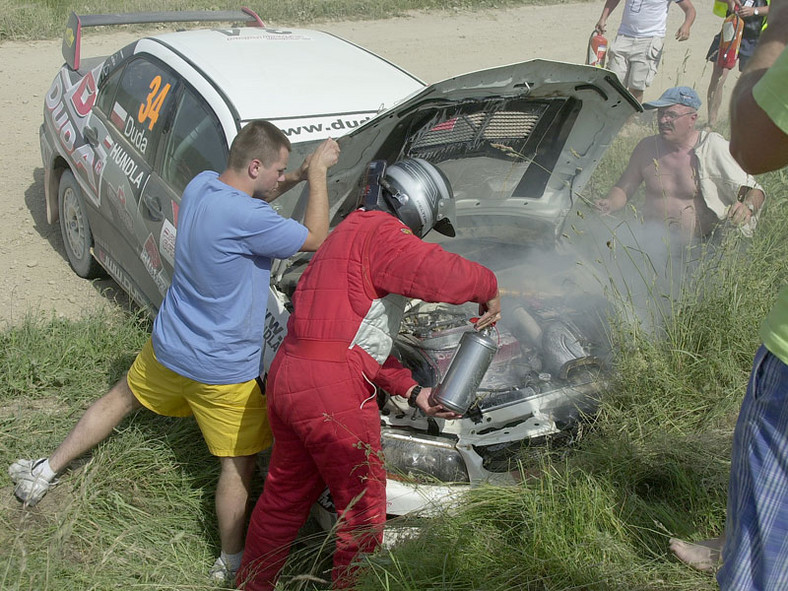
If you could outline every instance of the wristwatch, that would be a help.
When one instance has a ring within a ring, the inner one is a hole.
[[[422,390],[422,386],[416,385],[413,389],[408,399],[408,405],[413,408],[416,408],[416,401],[418,396]]]
[[[753,16],[759,16],[759,13],[758,8],[754,8],[753,14],[755,15]]]

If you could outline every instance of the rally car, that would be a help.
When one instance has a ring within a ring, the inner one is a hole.
[[[106,270],[137,302],[155,311],[170,283],[180,194],[193,175],[204,169],[222,170],[233,135],[250,119],[265,118],[277,124],[293,142],[292,162],[297,163],[325,137],[340,138],[341,159],[329,172],[330,214],[333,227],[359,205],[369,162],[418,157],[437,165],[449,179],[456,201],[455,238],[428,235],[447,249],[487,265],[496,272],[504,299],[503,319],[497,327],[498,350],[469,410],[458,420],[433,419],[382,391],[379,400],[386,463],[388,511],[392,516],[431,509],[479,481],[513,482],[513,462],[524,443],[572,429],[583,417],[593,413],[606,387],[606,350],[601,317],[605,302],[594,280],[581,273],[577,253],[562,240],[564,223],[578,194],[622,124],[642,107],[608,70],[537,59],[466,74],[427,87],[417,78],[350,42],[313,30],[267,27],[249,11],[206,16],[202,13],[71,17],[64,45],[66,61],[46,96],[41,138],[48,220],[60,220],[68,261],[83,278]],[[445,373],[457,344],[478,309],[411,301],[392,351],[423,386],[436,386]],[[166,33],[141,39],[106,58],[80,59],[81,27],[90,24],[210,19],[235,20],[247,26]],[[263,371],[268,368],[285,335],[293,291],[311,256],[302,252],[273,266],[264,336]],[[301,185],[273,202],[282,215],[301,218],[308,193]]]
[[[160,304],[171,280],[180,195],[188,180],[204,169],[223,171],[232,139],[247,121],[261,117],[275,122],[293,141],[293,162],[300,162],[319,140],[344,134],[425,85],[420,80],[385,60],[345,40],[319,31],[267,27],[249,10],[233,12],[189,12],[70,16],[63,44],[65,62],[46,95],[40,137],[48,222],[60,221],[66,254],[76,274],[90,279],[106,271],[141,305],[154,311]],[[194,20],[235,21],[252,26],[181,31],[142,38],[106,57],[82,59],[82,27],[145,22]]]

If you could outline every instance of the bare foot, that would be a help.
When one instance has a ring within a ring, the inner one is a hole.
[[[670,549],[679,560],[691,567],[702,572],[715,572],[720,565],[722,560],[721,552],[725,539],[723,535],[718,537],[693,543],[674,538],[670,539]]]

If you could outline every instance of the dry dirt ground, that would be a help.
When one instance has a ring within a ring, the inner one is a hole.
[[[7,42],[0,45],[0,106],[0,168],[4,180],[0,186],[0,216],[6,228],[0,235],[0,326],[18,322],[27,315],[56,315],[74,318],[91,311],[113,308],[115,301],[124,299],[111,279],[90,283],[74,275],[65,258],[59,226],[46,224],[38,134],[45,94],[62,61],[60,40],[33,42]],[[315,26],[356,42],[408,70],[430,83],[469,71],[536,58],[583,62],[587,41],[602,8],[602,1],[477,12],[452,12],[420,14],[383,21],[334,22]],[[663,62],[655,82],[645,95],[646,100],[656,98],[665,88],[679,84],[693,85],[704,98],[711,70],[705,61],[706,50],[722,21],[697,2],[698,16],[688,41],[681,44],[672,38],[684,15],[678,7],[671,8]],[[88,30],[84,39],[83,56],[106,55],[140,35],[127,32],[104,33]],[[611,40],[620,20],[620,7],[610,19],[608,29]],[[734,72],[725,89],[728,96],[738,74]],[[270,23],[282,27],[287,23]]]

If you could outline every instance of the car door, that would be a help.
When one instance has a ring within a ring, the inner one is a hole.
[[[171,281],[173,271],[179,206],[183,190],[192,178],[202,171],[211,170],[221,173],[224,169],[228,155],[227,140],[217,117],[207,102],[185,83],[181,83],[179,91],[174,99],[174,112],[166,125],[156,165],[142,191],[139,203],[139,217],[145,230],[142,250],[140,254],[147,271],[158,287],[162,298]],[[161,298],[152,301],[157,308],[161,302]]]
[[[157,58],[141,54],[130,58],[118,71],[112,73],[104,80],[96,111],[108,130],[105,146],[107,154],[99,185],[99,194],[103,210],[108,213],[98,224],[108,223],[117,229],[114,233],[105,228],[96,232],[94,252],[101,263],[140,304],[157,307],[169,284],[160,274],[148,240],[150,233],[144,213],[148,210],[139,203],[151,178],[163,132],[172,113],[179,82],[178,76]]]

